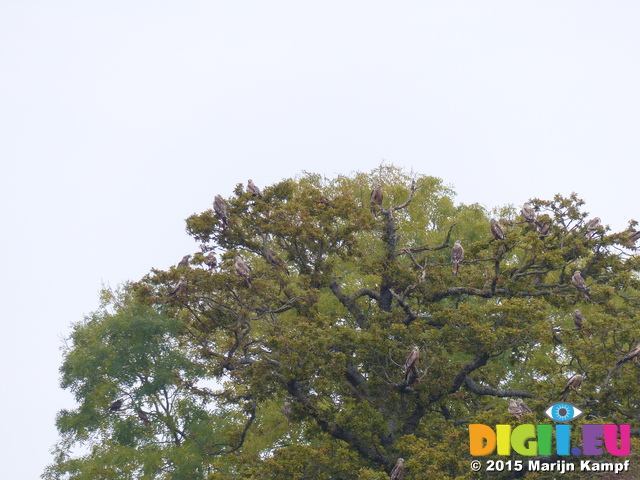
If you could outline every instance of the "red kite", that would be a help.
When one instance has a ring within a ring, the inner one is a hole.
[[[216,256],[214,252],[210,252],[206,255],[205,259],[205,263],[209,268],[211,270],[215,269],[217,266],[217,260]]]
[[[539,236],[541,239],[549,235],[550,226],[547,222],[540,223],[536,221],[535,223],[537,232],[538,232]]]
[[[251,269],[238,255],[235,260],[235,269],[238,274],[244,278],[250,288],[251,284],[250,275]]]
[[[632,350],[622,359],[617,362],[615,366],[618,366],[628,361],[632,360],[636,363],[638,362],[638,358],[640,355],[640,344],[639,344]]]
[[[587,238],[587,239],[591,239],[595,234],[601,223],[601,219],[598,217],[596,217],[588,221],[587,226],[587,230],[585,234]]]
[[[382,205],[383,197],[384,196],[380,185],[378,185],[372,190],[370,198],[371,211],[375,213],[375,210],[380,209]]]
[[[256,196],[260,198],[262,197],[262,193],[260,189],[253,183],[252,179],[248,179],[248,184],[246,189],[248,193],[251,193],[255,198]]]
[[[509,413],[519,419],[522,415],[521,411],[515,399],[510,399],[510,403],[508,407],[508,409]]]
[[[404,366],[405,380],[408,384],[409,377],[411,372],[416,370],[419,360],[420,355],[418,346],[414,346],[407,358]]]
[[[182,259],[177,265],[179,267],[189,267],[189,260],[191,256],[192,255],[185,255]]]
[[[457,275],[458,269],[460,264],[464,259],[464,250],[459,239],[454,244],[451,255],[451,260],[453,265],[452,269],[453,275]]]
[[[216,195],[213,206],[214,206],[214,212],[222,219],[223,226],[227,226],[227,206],[225,201],[220,195]]]
[[[187,286],[187,282],[184,276],[181,276],[178,283],[175,285],[172,291],[169,296],[179,296],[183,295],[186,291]]]
[[[266,257],[270,264],[271,264],[284,270],[287,275],[289,275],[289,271],[287,268],[285,263],[277,254],[272,248],[270,248],[267,253]]]
[[[525,415],[528,414],[533,413],[532,411],[521,398],[517,398],[517,404],[521,415]]]
[[[397,461],[390,473],[390,480],[401,480],[404,476],[404,459],[399,457]]]
[[[572,390],[576,391],[581,385],[583,381],[584,377],[579,374],[574,374],[567,382],[566,388],[560,394],[562,399],[564,402]]]
[[[120,410],[123,404],[123,399],[118,399],[112,403],[109,408],[109,411],[112,412],[116,412]]]
[[[527,222],[532,223],[536,222],[535,221],[535,216],[536,216],[534,208],[532,207],[531,206],[529,202],[525,202],[523,206],[521,212]]]
[[[571,279],[571,282],[579,292],[583,294],[588,300],[589,294],[588,288],[586,285],[585,280],[582,276],[580,271],[577,269]]]
[[[504,240],[505,236],[502,229],[500,225],[495,219],[491,219],[490,222],[491,233],[496,240]]]

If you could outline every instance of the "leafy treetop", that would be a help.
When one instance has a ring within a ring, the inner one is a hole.
[[[131,478],[150,479],[373,479],[387,476],[399,456],[405,458],[406,478],[475,478],[468,468],[468,423],[545,423],[544,411],[559,395],[571,374],[586,375],[582,388],[570,392],[569,400],[585,409],[587,423],[640,423],[635,365],[616,363],[640,341],[638,307],[638,265],[631,221],[628,230],[616,233],[601,225],[591,239],[585,234],[588,215],[576,194],[551,200],[530,199],[536,218],[532,223],[510,206],[494,212],[506,239],[495,239],[489,227],[489,212],[478,205],[455,205],[451,189],[434,177],[408,174],[395,167],[381,166],[369,175],[360,173],[329,179],[311,173],[263,188],[262,197],[247,193],[240,183],[226,201],[225,219],[211,209],[187,218],[187,231],[201,244],[190,265],[155,270],[119,292],[106,292],[102,307],[83,323],[75,324],[61,370],[63,387],[75,393],[79,408],[60,412],[57,422],[61,435],[54,462],[42,476],[47,479]],[[517,420],[508,413],[509,397],[524,397],[534,413]],[[455,277],[451,270],[451,249],[456,239],[464,246],[464,259]],[[405,374],[404,361],[416,345],[421,353],[419,363]],[[579,269],[590,293],[580,292],[570,281]],[[380,184],[384,195],[381,205],[369,204],[370,192]],[[573,323],[573,310],[580,309],[586,324],[579,330]],[[220,256],[217,268],[208,268],[205,262],[210,251]],[[250,280],[238,274],[238,260],[250,267]],[[120,397],[123,408],[111,413],[107,407]],[[182,276],[187,288],[173,288]]]

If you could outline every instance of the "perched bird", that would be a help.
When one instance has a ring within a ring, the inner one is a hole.
[[[532,411],[521,398],[517,398],[517,404],[521,415],[524,415],[533,413]]]
[[[186,292],[187,284],[186,278],[183,276],[181,276],[178,283],[175,285],[171,292],[169,296],[180,296],[184,294]]]
[[[149,425],[150,423],[148,415],[148,413],[143,410],[139,408],[138,408],[136,412],[138,416],[138,418],[142,421],[144,425]]]
[[[508,409],[509,413],[519,419],[522,415],[520,408],[517,403],[515,399],[510,399],[510,403],[508,407]]]
[[[112,403],[109,408],[109,411],[112,412],[116,412],[120,410],[123,404],[123,399],[118,399]]]
[[[292,411],[291,409],[291,405],[289,401],[285,401],[282,410],[283,413],[287,419],[288,426],[289,425],[291,425],[291,415]]]
[[[525,202],[523,206],[521,212],[527,222],[532,223],[536,222],[535,221],[535,216],[536,216],[534,208],[531,206],[529,202]]]
[[[550,227],[550,226],[547,222],[540,223],[536,221],[535,223],[536,227],[536,231],[538,232],[539,236],[541,239],[549,235]]]
[[[583,381],[584,377],[579,374],[574,374],[567,382],[566,388],[561,392],[561,398],[564,402],[572,390],[576,391],[581,385]]]
[[[491,219],[490,222],[490,226],[491,232],[493,236],[496,240],[504,240],[505,236],[501,227],[499,223],[495,219]]]
[[[390,473],[390,480],[401,480],[404,476],[404,459],[399,457],[397,461]]]
[[[451,260],[453,265],[452,269],[453,275],[457,275],[458,270],[460,263],[462,263],[464,259],[464,250],[459,240],[456,240],[452,249],[451,256]]]
[[[262,198],[262,193],[260,189],[253,183],[252,179],[248,179],[248,184],[246,190],[247,192],[252,194],[254,197],[258,196],[256,197]]]
[[[420,355],[418,346],[414,346],[407,358],[404,365],[405,382],[408,383],[410,374],[411,372],[416,370],[419,360]]]
[[[216,256],[214,252],[213,251],[208,253],[205,257],[205,264],[210,268],[208,269],[212,270],[216,268],[218,264]]]
[[[235,269],[238,274],[244,278],[250,288],[251,282],[250,277],[251,267],[246,264],[239,255],[235,259]]]
[[[587,335],[588,335],[589,339],[592,339],[592,335],[588,329],[582,327],[585,321],[585,317],[581,314],[580,310],[576,309],[574,312],[573,320],[578,330],[584,330]]]
[[[290,274],[288,268],[287,268],[285,263],[277,254],[271,247],[267,252],[266,258],[271,265],[275,266],[284,270],[287,275],[289,275]]]
[[[222,219],[223,226],[227,227],[227,206],[225,201],[220,195],[216,195],[213,206],[214,208],[214,212]]]
[[[581,274],[582,271],[576,270],[571,278],[571,282],[574,286],[585,298],[589,299],[589,292],[584,279]]]
[[[633,231],[629,232],[628,237],[628,238],[631,243],[635,243],[639,238],[640,240],[640,231],[636,230],[637,231]]]
[[[370,204],[372,213],[381,208],[382,203],[383,199],[383,193],[380,185],[376,185],[376,186],[372,191],[370,197]]]
[[[640,355],[640,344],[638,344],[635,348],[628,353],[627,354],[623,359],[619,360],[616,364],[616,366],[618,366],[628,361],[634,360],[634,363],[638,363],[638,358]]]
[[[177,265],[179,267],[189,267],[189,260],[191,257],[190,253],[189,255],[184,256]]]
[[[587,230],[585,234],[585,235],[587,239],[591,239],[595,234],[597,230],[601,223],[601,221],[600,217],[596,217],[588,221],[587,226]]]

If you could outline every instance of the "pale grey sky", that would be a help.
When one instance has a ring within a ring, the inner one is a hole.
[[[459,201],[491,207],[577,191],[587,202],[586,209],[618,229],[639,216],[636,200],[640,150],[640,6],[637,2],[539,1],[375,2],[218,1],[52,2],[29,1],[0,3],[0,136],[3,274],[0,287],[4,331],[0,343],[3,386],[2,472],[6,478],[36,478],[51,460],[49,450],[58,437],[53,420],[58,409],[73,407],[70,395],[58,389],[61,338],[69,333],[69,326],[97,307],[100,285],[138,279],[153,267],[166,268],[197,247],[184,231],[184,218],[209,208],[215,194],[229,195],[236,184],[250,177],[261,187],[306,170],[329,175],[374,169],[382,161],[442,178],[456,189]]]

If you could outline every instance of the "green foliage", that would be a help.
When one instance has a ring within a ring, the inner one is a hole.
[[[263,197],[255,197],[238,185],[227,201],[227,225],[212,209],[187,218],[187,230],[201,245],[190,266],[153,271],[121,292],[103,292],[101,308],[84,322],[74,325],[62,368],[62,387],[74,392],[78,408],[60,412],[57,422],[61,437],[54,462],[45,473],[45,479],[123,478],[176,479],[385,479],[399,456],[405,458],[406,478],[479,478],[469,470],[468,423],[545,423],[544,410],[557,399],[572,373],[588,374],[583,386],[568,397],[585,411],[587,422],[638,423],[640,409],[635,363],[614,364],[640,341],[638,258],[626,232],[612,232],[602,226],[591,239],[585,236],[587,215],[578,196],[533,199],[538,224],[529,222],[508,206],[497,210],[506,240],[494,240],[489,227],[489,213],[477,205],[454,205],[453,192],[437,178],[408,174],[394,167],[382,166],[371,173],[327,179],[311,173],[263,188]],[[517,420],[507,412],[508,398],[524,397],[534,413]],[[454,277],[450,257],[454,240],[462,241],[466,257]],[[582,295],[569,281],[576,270],[583,271],[591,295]],[[404,362],[414,345],[422,352],[417,368],[405,375]],[[381,208],[369,205],[370,191],[379,183],[385,193]],[[234,266],[238,256],[251,268],[250,281],[239,275]],[[219,268],[211,270],[204,265],[207,252],[220,254]],[[573,310],[580,308],[587,322],[581,331],[573,325]],[[186,292],[171,294],[181,275],[187,280]],[[124,408],[112,413],[108,407],[120,397]],[[548,236],[539,235],[544,222],[551,227]],[[269,257],[272,248],[279,260]]]

